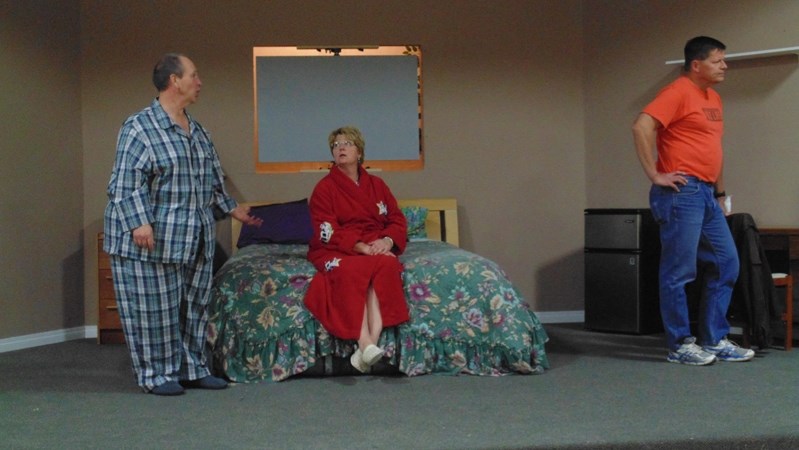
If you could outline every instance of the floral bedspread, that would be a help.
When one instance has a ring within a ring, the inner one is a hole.
[[[405,268],[403,276],[411,320],[399,326],[384,329],[379,342],[386,351],[387,362],[409,376],[431,373],[451,374],[500,375],[510,373],[539,374],[549,367],[544,346],[548,338],[542,325],[497,264],[483,257],[443,242],[426,240],[410,242],[401,259]],[[307,245],[250,245],[239,251],[217,271],[209,311],[209,341],[216,371],[236,382],[268,380],[279,381],[307,370],[327,356],[348,357],[354,350],[354,341],[342,340],[330,335],[303,305],[303,296],[316,270],[306,258]]]

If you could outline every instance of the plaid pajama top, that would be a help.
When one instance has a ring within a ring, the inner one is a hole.
[[[206,257],[212,258],[215,246],[215,221],[213,211],[215,207],[227,214],[238,205],[227,193],[224,187],[224,175],[215,149],[205,129],[187,113],[190,129],[188,134],[167,115],[156,97],[150,106],[128,118],[123,124],[118,136],[116,157],[107,191],[109,201],[104,214],[104,249],[107,253],[144,261],[167,263],[185,263],[193,260],[202,238],[202,248]],[[137,247],[132,238],[132,230],[147,223],[153,227],[155,246],[153,251]]]

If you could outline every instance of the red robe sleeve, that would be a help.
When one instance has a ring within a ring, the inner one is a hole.
[[[350,255],[356,254],[354,247],[357,242],[361,240],[361,234],[359,230],[353,227],[343,227],[338,216],[345,210],[349,216],[352,208],[345,202],[338,198],[336,187],[328,178],[324,178],[317,185],[312,194],[309,205],[314,233],[310,243],[312,249],[316,247],[323,247],[327,249]]]
[[[395,198],[386,184],[379,178],[373,177],[373,183],[377,186],[381,187],[383,200],[386,204],[387,210],[386,224],[380,237],[388,236],[393,240],[394,244],[393,254],[399,255],[403,253],[407,244],[407,220],[399,207]]]

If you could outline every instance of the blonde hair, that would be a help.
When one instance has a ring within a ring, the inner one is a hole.
[[[341,135],[345,136],[348,140],[352,141],[359,151],[360,157],[358,161],[362,163],[365,157],[365,142],[359,129],[352,126],[346,126],[335,129],[331,132],[328,138],[329,147],[332,153],[334,143],[337,136]]]

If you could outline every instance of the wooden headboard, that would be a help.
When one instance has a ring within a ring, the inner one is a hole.
[[[425,226],[429,239],[440,240],[459,247],[457,200],[453,198],[421,198],[419,199],[398,199],[398,203],[400,207],[418,206],[428,208],[428,214]],[[231,219],[231,232],[232,246],[231,248],[234,254],[237,250],[237,243],[241,229],[242,224],[237,220]],[[251,207],[262,206],[277,203],[279,202],[255,202],[243,204]]]

